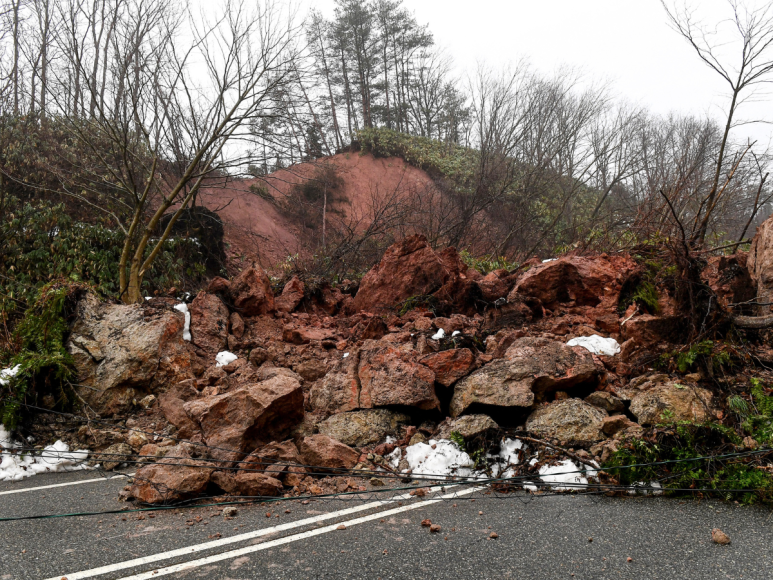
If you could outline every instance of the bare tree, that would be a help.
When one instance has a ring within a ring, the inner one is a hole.
[[[702,61],[721,77],[730,88],[730,102],[726,112],[726,120],[715,165],[713,181],[709,192],[701,203],[698,224],[692,239],[695,244],[704,242],[712,214],[716,208],[723,168],[726,168],[728,142],[732,128],[738,124],[737,115],[739,106],[761,85],[770,81],[770,76],[773,71],[773,4],[767,3],[758,8],[753,8],[740,0],[726,0],[732,15],[721,29],[735,36],[740,46],[739,52],[731,59],[726,57],[723,45],[727,40],[716,39],[720,27],[707,25],[696,18],[695,11],[683,3],[680,7],[667,5],[666,0],[661,1],[674,27],[692,46]]]

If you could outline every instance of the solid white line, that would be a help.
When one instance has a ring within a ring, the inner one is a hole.
[[[47,580],[61,580],[64,576],[69,580],[81,580],[117,571],[191,554],[257,538],[268,535],[301,527],[323,521],[349,515],[411,498],[410,494],[403,494],[393,498],[368,503],[338,511],[299,520],[234,536],[143,557],[69,574],[59,574]],[[442,488],[438,486],[430,489],[437,492]]]
[[[466,495],[484,488],[476,487],[445,495],[440,498],[428,500],[371,514],[354,519],[312,530],[260,544],[202,558],[183,563],[122,578],[119,580],[149,580],[159,577],[234,558],[331,532],[336,530],[339,525],[344,524],[347,528],[374,520],[439,503],[445,499]],[[70,580],[70,576],[66,577]]]
[[[20,489],[0,492],[0,496],[5,495],[21,493],[41,490],[89,483],[102,481],[107,481],[118,478],[125,477],[129,478],[134,476],[134,473],[130,474],[122,474],[107,478],[97,478],[64,483],[41,486]]]

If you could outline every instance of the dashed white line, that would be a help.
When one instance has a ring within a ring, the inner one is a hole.
[[[182,563],[121,578],[120,580],[147,580],[195,568],[257,552],[328,533],[336,530],[343,523],[347,528],[374,520],[435,504],[447,499],[469,494],[478,491],[483,488],[477,487],[445,495],[439,498],[424,501],[375,513],[308,531],[263,543],[242,548]],[[70,576],[67,576],[68,580],[72,580]]]
[[[276,533],[295,529],[323,521],[337,518],[380,507],[411,498],[410,494],[403,494],[392,498],[371,502],[350,508],[299,520],[250,532],[182,548],[82,571],[66,574],[59,574],[46,580],[60,580],[64,578],[71,580],[82,580],[118,571],[124,570],[192,554],[258,538]],[[443,496],[443,498],[469,494],[481,488],[473,488]],[[412,506],[427,505],[426,501],[404,507],[408,509],[416,509]],[[440,491],[442,487],[432,488],[432,491]],[[386,512],[377,512],[379,518]],[[157,576],[161,572],[156,572],[153,577]],[[319,528],[316,532],[327,528]],[[438,499],[431,502],[442,501]],[[405,511],[401,506],[400,511]],[[259,544],[263,546],[268,544]]]
[[[129,478],[134,476],[134,473],[130,474],[122,474],[107,478],[103,477],[64,483],[47,485],[0,492],[0,496],[5,495],[15,494],[35,491],[56,488],[84,484],[88,483],[109,481],[110,480],[125,477]]]

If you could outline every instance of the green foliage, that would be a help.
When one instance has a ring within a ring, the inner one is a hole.
[[[87,283],[102,295],[115,296],[118,292],[119,271],[118,267],[124,236],[122,232],[99,223],[91,224],[77,221],[67,214],[62,204],[39,203],[12,204],[7,220],[0,224],[0,240],[5,241],[0,251],[0,314],[5,322],[11,313],[20,312],[35,301],[39,289],[49,282],[60,279],[78,283]],[[149,293],[174,286],[180,288],[203,279],[203,260],[195,241],[185,238],[168,239],[145,278],[142,291]]]
[[[667,493],[670,488],[677,496],[689,492],[683,490],[698,489],[716,490],[708,493],[729,500],[737,500],[745,503],[766,502],[773,500],[773,476],[754,464],[754,457],[735,458],[723,460],[710,457],[725,453],[741,443],[740,438],[731,428],[717,424],[698,425],[687,422],[681,422],[672,428],[659,432],[657,439],[627,439],[622,446],[603,466],[606,471],[619,479],[621,485],[629,486],[641,482],[660,481]]]
[[[731,395],[727,400],[728,408],[742,419],[747,417],[751,414],[751,410],[747,401],[738,395]]]
[[[65,347],[65,340],[68,330],[66,315],[69,300],[78,292],[86,287],[81,284],[72,284],[57,282],[42,287],[32,307],[28,308],[15,330],[15,341],[19,346],[17,354],[4,353],[3,360],[11,367],[19,366],[19,372],[4,385],[0,386],[0,422],[13,430],[18,422],[21,405],[29,395],[33,395],[37,385],[43,391],[50,393],[58,390],[60,399],[66,398],[62,386],[72,375],[72,359]]]
[[[691,345],[687,351],[666,353],[661,356],[658,362],[659,367],[667,370],[673,368],[682,373],[687,373],[696,368],[699,364],[710,365],[715,370],[731,367],[734,363],[732,355],[722,343],[716,343],[710,340],[706,340]]]
[[[509,261],[505,256],[496,257],[492,255],[485,255],[478,257],[473,256],[468,250],[464,249],[460,253],[461,258],[467,266],[476,270],[484,275],[496,270],[503,269],[510,271],[518,267],[517,263]]]
[[[751,393],[757,412],[756,414],[749,413],[742,424],[743,430],[754,438],[759,444],[770,444],[773,440],[773,396],[766,394],[764,385],[757,378],[751,378]]]
[[[432,174],[439,174],[452,180],[457,184],[462,186],[470,184],[473,180],[478,166],[479,152],[458,145],[418,136],[414,136],[383,128],[362,129],[357,136],[363,151],[368,152],[377,157],[401,157],[409,164],[422,169]]]
[[[417,296],[412,296],[395,306],[399,316],[402,316],[414,309],[421,307],[424,307],[435,314],[439,301],[435,296],[429,295],[415,295]]]
[[[461,433],[457,431],[452,431],[449,437],[449,440],[457,444],[458,447],[463,450],[465,449],[465,439]]]
[[[656,314],[659,310],[659,295],[654,283],[643,281],[636,289],[631,299],[631,302],[636,302],[646,307],[651,312]]]

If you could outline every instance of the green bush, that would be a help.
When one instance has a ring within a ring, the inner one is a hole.
[[[118,293],[119,263],[124,236],[122,232],[101,224],[90,224],[77,221],[68,215],[62,205],[42,201],[35,203],[12,203],[7,218],[0,225],[0,239],[4,242],[0,252],[0,322],[6,322],[15,314],[19,314],[35,301],[40,288],[54,280],[89,284],[100,295],[116,297]],[[197,283],[203,278],[203,259],[195,242],[186,238],[168,239],[144,280],[143,288],[146,293],[164,290],[173,286],[180,288]]]

